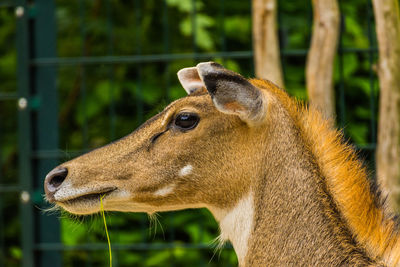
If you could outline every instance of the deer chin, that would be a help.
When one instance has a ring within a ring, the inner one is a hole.
[[[146,203],[135,202],[132,198],[132,194],[126,191],[113,187],[106,188],[74,195],[67,198],[57,199],[51,201],[65,210],[70,213],[80,215],[87,215],[100,212],[101,202],[100,204],[100,199],[102,199],[104,210],[110,211],[131,212],[138,212],[149,213],[149,214],[160,211],[158,207],[150,205]]]
[[[63,197],[57,198],[53,201],[57,204],[56,205],[60,206],[70,213],[79,214],[90,214],[95,213],[100,211],[100,199],[102,198],[105,203],[107,199],[111,198],[117,191],[117,187],[109,187],[101,189],[74,195],[70,195],[67,197]]]

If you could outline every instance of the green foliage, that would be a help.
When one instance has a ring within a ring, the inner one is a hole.
[[[196,25],[194,28],[192,25],[192,19],[191,17],[187,17],[186,19],[182,21],[180,29],[184,36],[192,36],[194,31],[196,32],[196,43],[199,47],[204,49],[205,50],[213,50],[215,46],[214,42],[212,38],[207,30],[207,28],[213,26],[214,24],[214,20],[210,17],[202,14],[198,14],[196,18]]]

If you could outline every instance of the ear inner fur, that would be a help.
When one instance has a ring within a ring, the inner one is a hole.
[[[189,67],[191,68],[185,68],[178,71],[177,75],[180,82],[188,94],[191,94],[200,89],[204,87],[204,82],[200,79],[197,68],[193,67]]]
[[[265,102],[261,92],[246,79],[240,75],[232,71],[224,69],[222,66],[213,62],[199,63],[197,67],[200,77],[204,83],[207,90],[211,96],[216,107],[221,111],[225,113],[238,115],[241,119],[251,124],[253,124],[264,117],[266,108],[264,108]]]

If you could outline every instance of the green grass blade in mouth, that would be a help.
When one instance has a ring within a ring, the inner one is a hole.
[[[104,195],[100,197],[100,206],[101,214],[103,218],[104,225],[106,233],[108,245],[109,251],[109,257],[110,267],[112,267],[112,257],[111,244],[108,231],[105,215],[103,203],[103,198],[106,196]]]

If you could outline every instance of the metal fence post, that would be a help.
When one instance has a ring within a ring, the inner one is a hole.
[[[37,109],[35,113],[34,136],[34,151],[49,151],[58,149],[58,98],[56,84],[56,68],[53,66],[36,66],[34,70],[33,87],[37,101]],[[34,5],[35,11],[33,23],[33,39],[34,53],[33,58],[56,57],[56,42],[55,9],[54,1],[42,0],[36,0]],[[40,244],[45,243],[60,243],[60,226],[57,216],[49,216],[36,209],[34,209],[38,224],[37,231],[37,240]],[[49,158],[39,157],[35,159],[34,178],[35,183],[34,187],[38,196],[43,195],[43,183],[45,175],[58,164],[57,158]],[[38,255],[37,261],[39,266],[61,266],[61,255],[59,251],[50,251],[42,250]]]
[[[16,24],[17,69],[18,75],[18,138],[19,182],[21,190],[20,214],[21,228],[21,243],[23,256],[22,259],[22,266],[27,267],[34,266],[34,257],[33,253],[34,237],[34,224],[32,202],[31,198],[32,188],[31,147],[32,143],[31,134],[31,117],[29,105],[30,95],[30,85],[31,81],[29,65],[30,53],[30,41],[28,27],[28,18],[26,10],[26,0],[19,0],[16,6],[15,12],[17,17]]]

